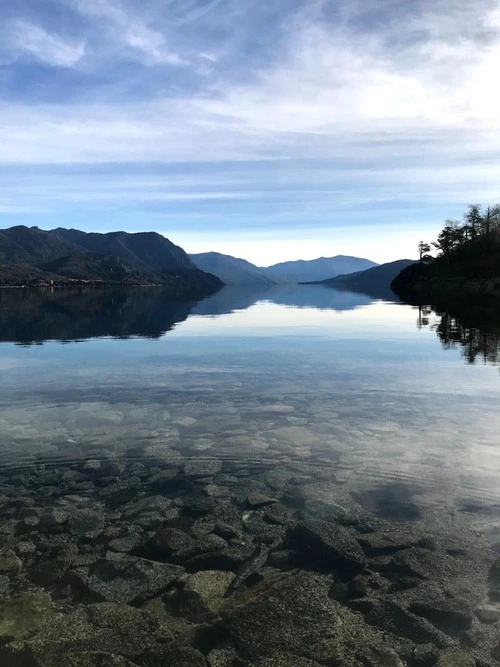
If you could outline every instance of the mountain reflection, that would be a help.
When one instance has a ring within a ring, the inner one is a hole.
[[[127,338],[132,337],[160,338],[178,323],[187,319],[189,315],[208,316],[221,315],[248,308],[260,300],[293,307],[305,307],[340,311],[351,310],[370,304],[373,300],[366,295],[334,290],[319,286],[297,286],[278,288],[226,287],[201,302],[172,300],[166,291],[159,288],[135,288],[64,290],[26,290],[8,289],[0,290],[0,341],[29,345],[51,340],[67,342],[99,337]]]
[[[0,340],[26,344],[40,343],[46,340],[73,341],[106,336],[121,338],[136,337],[158,338],[173,328],[176,323],[186,320],[195,302],[167,299],[167,292],[158,287],[141,289],[71,290],[0,290]]]
[[[460,348],[462,356],[468,364],[474,364],[479,361],[486,363],[496,364],[500,359],[500,299],[490,296],[471,299],[473,298],[447,302],[436,305],[418,305],[418,315],[417,326],[420,328],[428,326],[434,330],[445,349]]]

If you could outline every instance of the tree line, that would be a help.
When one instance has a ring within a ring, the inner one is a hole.
[[[481,237],[490,236],[496,236],[500,238],[500,205],[488,207],[484,209],[479,204],[470,204],[463,216],[462,220],[446,220],[443,228],[438,235],[437,240],[431,244],[422,241],[418,242],[418,249],[420,262],[430,261],[434,258],[430,255],[431,245],[438,251],[438,255],[448,257],[461,247],[476,240]]]

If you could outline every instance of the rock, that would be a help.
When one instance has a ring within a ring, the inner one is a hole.
[[[55,615],[51,599],[49,595],[41,590],[34,592],[24,592],[18,597],[8,601],[0,607],[0,645],[4,642],[5,638],[17,639],[34,634]]]
[[[206,667],[207,663],[203,654],[193,648],[186,646],[156,646],[141,656],[140,667]]]
[[[207,663],[209,667],[232,667],[243,664],[238,659],[236,652],[231,648],[217,648],[210,651],[206,657]]]
[[[142,545],[144,538],[139,534],[132,534],[117,538],[114,539],[109,542],[109,548],[114,551],[124,553],[128,553],[136,549]]]
[[[241,567],[251,558],[255,550],[255,545],[250,542],[245,543],[232,546],[227,546],[221,549],[212,551],[207,551],[191,558],[186,563],[186,568],[188,571],[195,572],[199,570],[229,570],[233,572],[238,572]]]
[[[167,511],[173,507],[173,501],[160,495],[153,495],[141,499],[128,506],[124,514],[124,518],[134,518],[141,514],[145,514],[156,513],[163,516]]]
[[[270,553],[268,559],[267,563],[269,566],[277,568],[283,570],[288,570],[293,567],[293,564],[298,562],[300,555],[299,553],[293,550],[279,550]]]
[[[83,652],[81,653],[69,653],[66,657],[65,667],[137,667],[137,664],[120,655],[116,654],[100,652]]]
[[[288,653],[278,653],[253,663],[255,667],[291,667],[293,664],[293,667],[317,667],[321,664],[309,659]]]
[[[469,652],[458,649],[452,649],[442,653],[435,667],[476,667],[476,660]]]
[[[147,599],[155,596],[184,580],[184,569],[178,566],[114,553],[113,558],[101,559],[87,570],[82,568],[74,571],[71,582],[76,591],[80,590],[88,595],[93,599],[126,604],[139,604]]]
[[[415,647],[412,652],[410,664],[416,667],[433,667],[437,663],[439,656],[439,651],[435,645],[427,643],[429,644],[420,644]]]
[[[275,499],[267,496],[257,491],[250,491],[247,495],[247,499],[246,501],[248,506],[253,509],[275,504],[279,502]]]
[[[193,546],[195,542],[191,536],[184,531],[174,528],[163,528],[156,532],[152,539],[152,544],[155,550],[162,556],[170,556],[174,553],[181,550],[185,550],[189,551]]]
[[[252,661],[271,657],[280,653],[291,654],[298,659],[304,658],[324,664],[350,666],[391,664],[402,667],[400,662],[369,662],[369,652],[379,651],[397,660],[397,655],[384,645],[385,639],[364,623],[360,616],[342,607],[328,596],[332,579],[322,575],[301,571],[294,571],[266,579],[239,595],[233,600],[228,599],[228,607],[223,610],[223,620],[238,653],[242,658]]]
[[[292,512],[285,507],[279,504],[275,504],[267,508],[263,516],[264,520],[270,524],[284,526],[288,525],[293,522]]]
[[[287,537],[288,546],[300,552],[304,560],[304,566],[315,565],[330,571],[338,569],[345,572],[356,572],[362,570],[367,565],[367,560],[359,544],[352,533],[345,528],[323,521],[312,521],[308,522],[300,522],[289,531]]]
[[[483,623],[497,623],[500,619],[500,607],[495,605],[491,604],[484,603],[475,610],[474,612],[478,619]]]
[[[32,665],[36,667],[68,667],[68,655],[88,653],[106,653],[117,654],[132,659],[141,655],[155,642],[155,633],[158,627],[157,621],[147,613],[129,606],[103,603],[90,605],[78,609],[72,614],[53,618],[43,626],[38,634],[22,642],[13,642],[5,647],[6,656],[18,659],[20,665]],[[75,656],[74,660],[80,659]]]
[[[205,458],[207,459],[192,460],[185,463],[184,468],[184,473],[186,477],[190,478],[207,477],[215,475],[221,471],[222,465],[220,460],[213,458]]]
[[[381,531],[370,533],[359,537],[359,542],[365,553],[370,556],[375,556],[383,554],[390,554],[401,550],[419,546],[426,543],[426,536],[419,535],[415,532],[414,528],[406,530]]]
[[[370,611],[366,614],[365,619],[368,623],[385,631],[390,632],[397,637],[404,637],[416,643],[433,643],[439,647],[445,647],[450,644],[450,640],[441,632],[432,625],[429,621],[410,612],[400,605],[391,601],[375,601]]]
[[[500,601],[500,555],[495,561],[491,567],[488,575],[489,591],[491,598],[496,601]]]
[[[15,546],[16,553],[20,556],[28,556],[34,554],[36,551],[36,547],[34,543],[30,541],[24,541],[18,542]]]
[[[42,515],[39,520],[39,524],[41,528],[45,530],[53,528],[57,526],[61,526],[67,521],[68,517],[68,512],[61,509],[56,508]],[[29,517],[26,517],[25,521],[26,523],[26,519]]]
[[[0,575],[0,596],[4,596],[7,592],[9,587],[10,581],[7,575]]]
[[[472,614],[467,604],[464,600],[456,599],[440,599],[418,602],[412,602],[409,607],[410,611],[429,620],[436,626],[449,634],[460,634],[471,627],[472,621]]]
[[[69,530],[74,535],[90,537],[95,537],[101,533],[104,527],[105,520],[103,513],[88,509],[80,509],[72,512],[68,519]]]
[[[65,544],[51,550],[38,559],[34,566],[31,569],[29,573],[30,579],[35,583],[42,585],[48,585],[60,582],[64,577],[66,573],[76,560],[78,552],[75,544]]]
[[[188,576],[186,582],[184,589],[178,594],[180,614],[191,620],[197,622],[203,622],[211,620],[220,609],[224,601],[224,597],[230,585],[235,579],[234,573],[225,571],[205,570]]]
[[[19,570],[22,566],[22,562],[16,554],[12,549],[7,549],[7,550],[0,552],[0,574],[3,574]]]
[[[205,492],[209,497],[220,498],[225,498],[230,496],[230,489],[225,486],[219,486],[214,484],[210,484],[205,487]]]
[[[100,470],[101,466],[101,462],[99,460],[93,459],[89,459],[83,464],[82,469],[82,470],[89,471],[93,471]]]
[[[306,520],[322,520],[330,522],[338,523],[342,525],[349,525],[353,523],[351,514],[343,507],[333,501],[329,502],[321,500],[309,499],[304,502],[304,512]]]

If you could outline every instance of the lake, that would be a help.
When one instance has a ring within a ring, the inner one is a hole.
[[[314,285],[265,289],[227,288],[201,302],[166,301],[160,288],[79,292],[3,290],[0,297],[0,600],[0,655],[3,664],[56,666],[277,665],[496,665],[500,659],[500,448],[499,311],[492,305],[417,306],[404,304],[389,292],[382,299]]]

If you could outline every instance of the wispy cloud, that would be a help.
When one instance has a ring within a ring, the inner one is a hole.
[[[6,22],[4,26],[4,40],[3,57],[13,60],[23,56],[27,56],[52,66],[61,67],[72,67],[78,63],[85,53],[85,43],[84,39],[78,40],[68,39],[54,33],[50,33],[41,27],[30,22],[19,19]]]
[[[177,53],[168,48],[167,41],[162,31],[152,27],[154,17],[148,19],[135,10],[134,5],[125,6],[118,0],[78,0],[77,5],[78,9],[82,14],[97,18],[105,23],[107,30],[111,33],[113,40],[140,53],[151,63],[166,63],[178,66],[184,62],[183,58]]]

